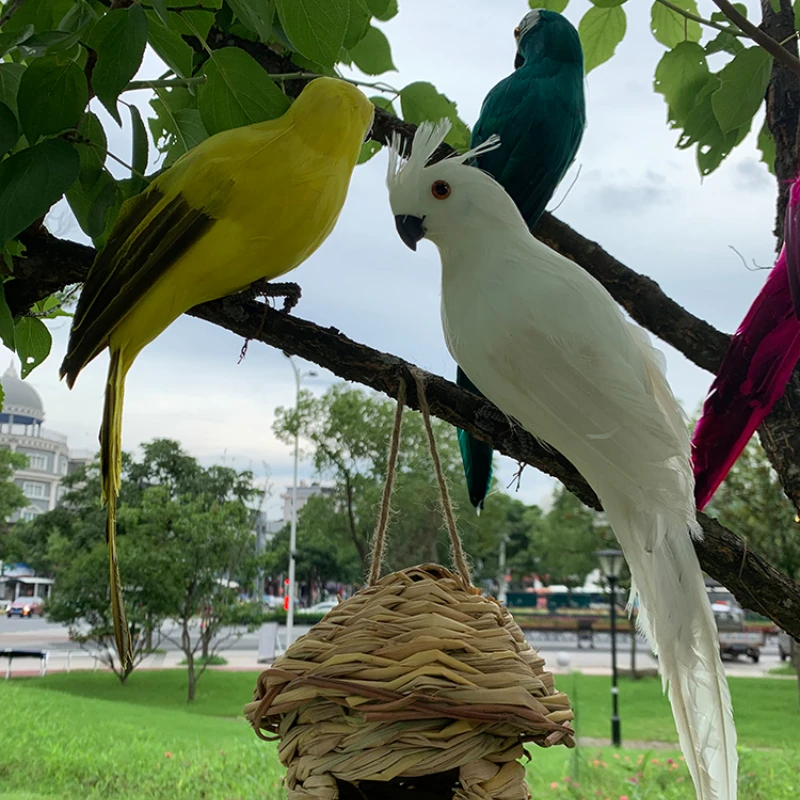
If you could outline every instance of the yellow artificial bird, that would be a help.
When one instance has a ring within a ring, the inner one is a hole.
[[[71,389],[81,369],[108,346],[110,358],[100,439],[103,499],[107,506],[107,539],[109,550],[112,611],[116,643],[123,668],[132,661],[131,639],[124,610],[115,542],[117,501],[121,472],[121,423],[125,377],[138,353],[184,312],[201,303],[240,292],[256,281],[275,278],[298,266],[314,252],[330,234],[342,208],[361,145],[371,125],[375,108],[357,88],[341,80],[325,77],[311,81],[281,118],[221,132],[203,141],[152,182],[144,192],[126,202],[103,250],[97,255],[80,295],[61,372]]]

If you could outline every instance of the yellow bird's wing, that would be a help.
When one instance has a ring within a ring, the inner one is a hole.
[[[82,290],[70,334],[68,350],[59,372],[71,388],[81,369],[104,349],[111,331],[179,257],[206,232],[215,220],[212,210],[231,187],[232,181],[218,160],[213,166],[214,180],[208,174],[200,175],[181,170],[183,176],[203,180],[213,189],[207,193],[208,201],[198,208],[186,201],[181,191],[170,190],[177,182],[168,172],[161,177],[174,179],[169,181],[157,180],[141,194],[125,202],[105,247],[97,256]],[[201,168],[198,172],[205,173],[209,171]]]

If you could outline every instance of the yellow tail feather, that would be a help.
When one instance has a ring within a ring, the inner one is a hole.
[[[125,613],[116,547],[116,510],[121,478],[121,426],[125,375],[127,371],[122,350],[112,350],[107,381],[103,418],[100,436],[103,498],[107,506],[107,517],[106,532],[109,556],[111,604],[116,645],[123,671],[132,665],[133,657],[130,633]]]

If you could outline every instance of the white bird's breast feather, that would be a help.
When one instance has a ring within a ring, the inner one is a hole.
[[[561,451],[592,481],[592,471],[607,470],[614,483],[627,488],[642,481],[645,468],[658,470],[652,479],[665,481],[664,490],[670,492],[668,460],[684,456],[684,444],[677,438],[655,397],[640,341],[606,290],[582,269],[542,245],[520,257],[504,252],[489,266],[464,252],[455,257],[443,251],[442,319],[446,342],[452,356],[481,391],[506,413],[518,419],[529,432]]]

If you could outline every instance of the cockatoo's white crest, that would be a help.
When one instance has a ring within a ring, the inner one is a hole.
[[[401,161],[405,156],[406,149],[403,141],[397,132],[393,133],[389,151],[387,178],[387,187],[391,191],[400,184],[410,180],[418,180],[433,154],[444,141],[451,128],[450,119],[444,118],[435,123],[424,122],[419,125],[413,140],[410,155],[405,163],[401,165]],[[442,160],[453,163],[462,164],[483,153],[495,149],[501,145],[498,135],[492,135],[485,142],[461,154],[455,152]]]

